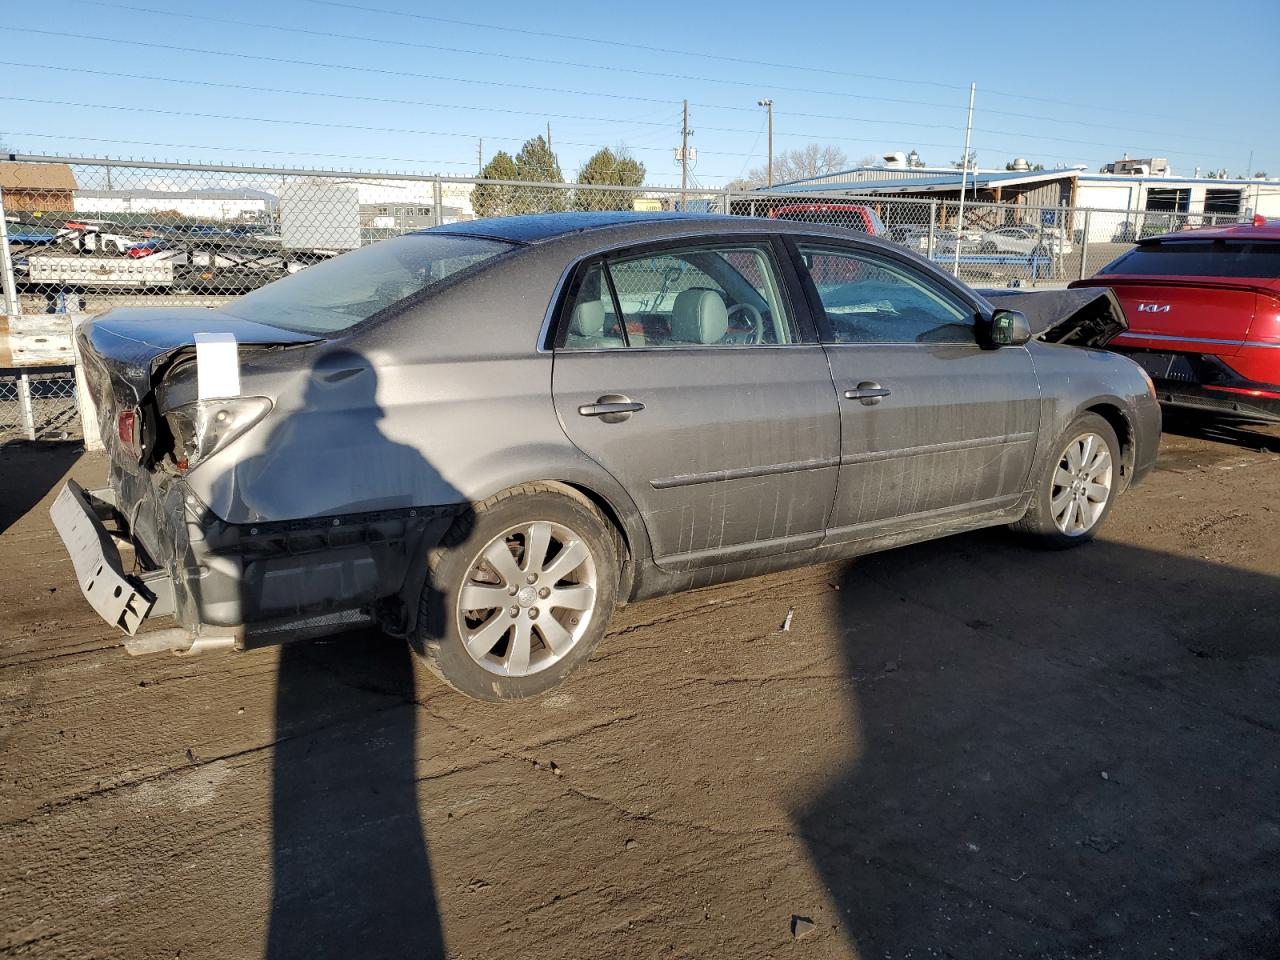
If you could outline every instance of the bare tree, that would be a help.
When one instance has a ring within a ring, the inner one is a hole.
[[[804,147],[783,152],[774,156],[772,181],[775,185],[824,175],[846,169],[850,166],[849,159],[843,150],[837,146],[812,143]],[[745,177],[733,181],[727,186],[731,189],[747,189],[763,185],[768,181],[768,168],[762,165],[751,169]]]

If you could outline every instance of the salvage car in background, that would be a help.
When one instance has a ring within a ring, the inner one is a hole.
[[[1131,328],[1116,337],[1110,346],[1142,365],[1155,382],[1161,401],[1167,405],[1245,421],[1280,421],[1280,225],[1263,223],[1197,229],[1148,238],[1100,270],[1094,277],[1073,283],[1073,287],[1111,287],[1122,303]]]
[[[604,213],[517,217],[457,224],[381,241],[269,285],[217,310],[116,310],[84,324],[79,335],[86,375],[110,453],[109,487],[89,493],[69,482],[52,510],[89,603],[128,634],[130,651],[253,647],[372,623],[409,640],[439,677],[470,696],[506,700],[545,692],[587,658],[617,604],[1004,523],[1057,547],[1082,543],[1095,536],[1119,494],[1153,467],[1161,420],[1148,377],[1125,357],[1090,348],[1125,328],[1100,293],[1071,292],[1073,307],[1037,318],[1035,333],[1022,313],[997,307],[932,265],[888,242],[817,224],[718,216]],[[178,627],[134,636],[145,616],[175,615]],[[130,543],[142,573],[126,575],[116,541]]]
[[[982,234],[977,243],[979,253],[1009,253],[1027,255],[1065,256],[1072,252],[1073,247],[1057,228],[1026,225],[1012,225],[991,230]]]

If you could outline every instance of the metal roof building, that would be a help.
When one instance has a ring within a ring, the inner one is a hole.
[[[886,195],[935,199],[959,199],[962,183],[962,171],[954,169],[864,167],[776,185],[755,192],[787,197],[802,197],[808,194],[863,196]],[[971,171],[963,176],[966,198],[982,201],[1023,203],[1032,206],[1054,207],[1073,203],[1079,171],[1073,169],[1046,171]]]

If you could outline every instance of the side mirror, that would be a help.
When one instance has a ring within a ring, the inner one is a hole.
[[[1019,346],[1028,342],[1032,336],[1029,324],[1026,318],[1021,312],[997,308],[992,315],[989,338],[993,346]]]

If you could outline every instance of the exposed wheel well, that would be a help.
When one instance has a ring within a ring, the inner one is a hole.
[[[1084,412],[1094,413],[1106,420],[1115,432],[1121,446],[1121,472],[1126,488],[1132,477],[1136,452],[1135,448],[1133,428],[1124,412],[1116,405],[1104,402],[1088,407]]]
[[[626,526],[612,503],[605,497],[583,485],[564,481],[548,480],[543,482],[553,486],[561,487],[567,495],[575,495],[588,501],[602,513],[614,528],[619,546],[619,559],[622,570],[618,593],[618,604],[625,604],[630,597],[635,572],[633,563],[634,551]]]

